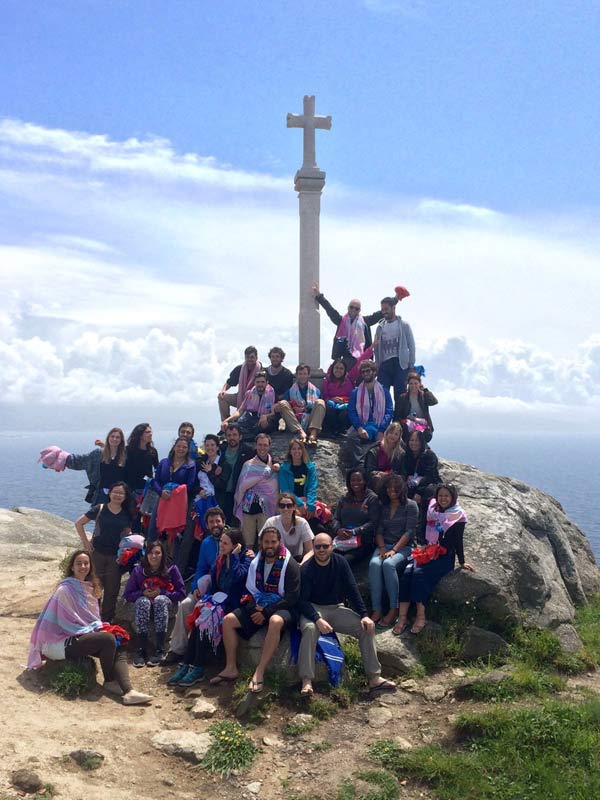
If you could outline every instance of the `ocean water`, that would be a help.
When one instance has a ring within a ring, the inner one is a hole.
[[[439,456],[475,466],[487,472],[516,478],[547,492],[559,500],[568,515],[588,536],[596,557],[600,562],[600,519],[596,513],[598,493],[597,467],[600,450],[600,436],[588,437],[576,434],[508,433],[448,433],[436,431],[432,445]],[[43,446],[56,444],[71,452],[82,453],[90,451],[97,434],[89,431],[75,432],[46,431],[34,432],[0,431],[0,507],[31,506],[74,520],[87,509],[84,499],[86,480],[85,473],[68,470],[59,474],[42,468],[36,461]],[[173,431],[155,431],[154,441],[161,457],[165,456],[173,440]]]

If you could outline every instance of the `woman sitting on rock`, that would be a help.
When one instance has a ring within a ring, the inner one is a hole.
[[[382,508],[378,531],[375,537],[376,548],[369,564],[369,583],[373,612],[371,617],[380,630],[390,629],[398,618],[398,568],[407,563],[415,536],[418,519],[418,507],[414,500],[408,499],[404,479],[394,474],[390,474],[385,477],[382,488]],[[384,584],[388,597],[390,610],[384,617],[382,611],[382,600]]]
[[[211,649],[215,652],[222,639],[222,628],[221,623],[224,615],[240,607],[241,598],[244,593],[247,575],[251,560],[244,545],[243,533],[239,530],[231,529],[222,532],[219,542],[219,553],[211,571],[210,578],[205,588],[205,594],[192,614],[191,631],[186,652],[181,666],[167,682],[168,686],[190,687],[200,681],[204,674],[204,666]],[[220,597],[218,593],[222,593],[225,597]]]
[[[70,557],[65,570],[65,576],[48,600],[35,625],[31,636],[28,669],[41,668],[44,658],[53,660],[72,659],[94,656],[99,658],[103,674],[105,691],[121,696],[124,705],[133,705],[151,702],[151,696],[133,690],[129,676],[126,655],[119,643],[127,634],[121,629],[109,626],[100,619],[98,600],[101,593],[101,586],[87,550],[77,550]]]
[[[296,560],[302,563],[313,550],[312,542],[314,535],[308,522],[297,514],[296,497],[287,491],[279,494],[278,503],[279,515],[269,517],[259,533],[259,539],[264,528],[275,528],[280,532],[282,541]]]
[[[292,494],[295,498],[298,513],[309,519],[314,518],[317,503],[318,477],[315,465],[310,459],[304,443],[301,439],[295,438],[290,441],[286,459],[280,466],[278,475],[279,491]]]
[[[380,503],[376,494],[367,487],[365,472],[360,468],[355,468],[348,471],[346,475],[347,493],[338,501],[334,515],[330,523],[330,528],[334,537],[334,551],[345,556],[350,563],[357,563],[371,554],[373,546],[374,536],[379,524],[380,512]]]
[[[399,617],[393,633],[399,637],[407,626],[408,611],[411,603],[416,603],[416,615],[411,631],[414,635],[420,633],[426,625],[425,604],[439,581],[443,577],[454,569],[456,557],[462,569],[474,571],[474,566],[465,562],[463,546],[463,537],[467,516],[457,501],[457,490],[449,484],[441,484],[436,488],[435,496],[429,503],[425,536],[426,544],[413,550],[411,559],[400,578],[399,587]]]
[[[347,366],[342,359],[336,359],[330,366],[323,382],[322,391],[322,398],[325,402],[326,406],[325,418],[323,428],[325,433],[334,436],[345,432],[349,426],[347,411],[350,395],[355,387],[353,382],[348,376]]]
[[[430,407],[437,404],[438,400],[429,389],[423,387],[420,375],[415,372],[410,372],[408,376],[407,391],[401,394],[395,408],[394,419],[402,423],[406,437],[414,430],[422,431],[427,442],[431,440],[434,429],[429,410]]]
[[[386,429],[382,440],[369,449],[365,455],[364,462],[368,485],[375,493],[381,490],[383,480],[387,474],[392,473],[401,474],[404,462],[405,449],[402,440],[402,426],[397,422],[392,422]]]
[[[148,546],[146,554],[134,568],[127,582],[124,592],[124,598],[127,602],[135,604],[135,626],[139,639],[139,646],[133,660],[134,667],[158,666],[165,657],[165,641],[168,625],[170,608],[186,597],[184,582],[176,564],[167,568],[167,558],[163,545],[159,542],[155,542]],[[155,653],[147,659],[149,626],[152,612],[153,612],[156,642]]]
[[[414,431],[409,434],[402,472],[407,484],[408,497],[415,500],[420,510],[420,533],[424,530],[427,508],[436,486],[441,483],[441,479],[438,468],[438,459],[435,453],[430,449],[422,432]]]

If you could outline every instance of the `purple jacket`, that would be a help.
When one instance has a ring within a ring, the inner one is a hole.
[[[135,566],[127,582],[124,592],[124,599],[128,602],[133,603],[143,595],[145,577],[143,567],[139,562]],[[176,565],[172,565],[168,570],[168,580],[173,586],[173,591],[168,591],[162,588],[160,590],[160,595],[166,595],[173,603],[177,603],[186,597],[186,593],[185,586],[180,571]]]

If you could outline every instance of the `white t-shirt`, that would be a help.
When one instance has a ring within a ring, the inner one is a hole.
[[[260,533],[267,527],[274,527],[278,529],[281,534],[283,543],[293,556],[303,556],[304,552],[303,542],[310,541],[315,537],[307,521],[297,515],[295,524],[289,532],[286,532],[283,527],[280,514],[267,519]]]

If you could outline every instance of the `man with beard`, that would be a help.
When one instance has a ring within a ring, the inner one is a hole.
[[[225,487],[223,505],[227,525],[237,527],[241,521],[234,518],[234,499],[236,487],[243,464],[254,456],[254,450],[247,444],[242,442],[240,429],[237,423],[233,422],[227,425],[225,432],[226,444],[222,445],[220,451],[221,457],[231,468],[230,476]]]
[[[240,608],[224,617],[222,629],[226,658],[225,668],[209,682],[214,685],[234,681],[238,678],[237,655],[238,635],[247,640],[263,627],[267,628],[260,659],[249,685],[249,692],[258,693],[264,688],[264,672],[278,647],[284,628],[292,622],[294,608],[300,595],[300,568],[287,549],[282,545],[280,532],[275,528],[270,527],[263,530],[260,539],[260,551],[250,565],[246,584],[247,594],[242,597]]]
[[[305,696],[312,695],[316,646],[319,636],[335,632],[353,636],[358,639],[370,691],[373,695],[379,692],[396,690],[395,684],[381,677],[381,666],[378,659],[375,644],[375,625],[369,616],[348,562],[340,555],[333,552],[332,537],[326,533],[318,533],[313,542],[314,556],[306,561],[301,568],[302,584],[299,604],[301,639],[298,663],[302,683],[301,694]],[[343,605],[346,597],[354,610]]]

